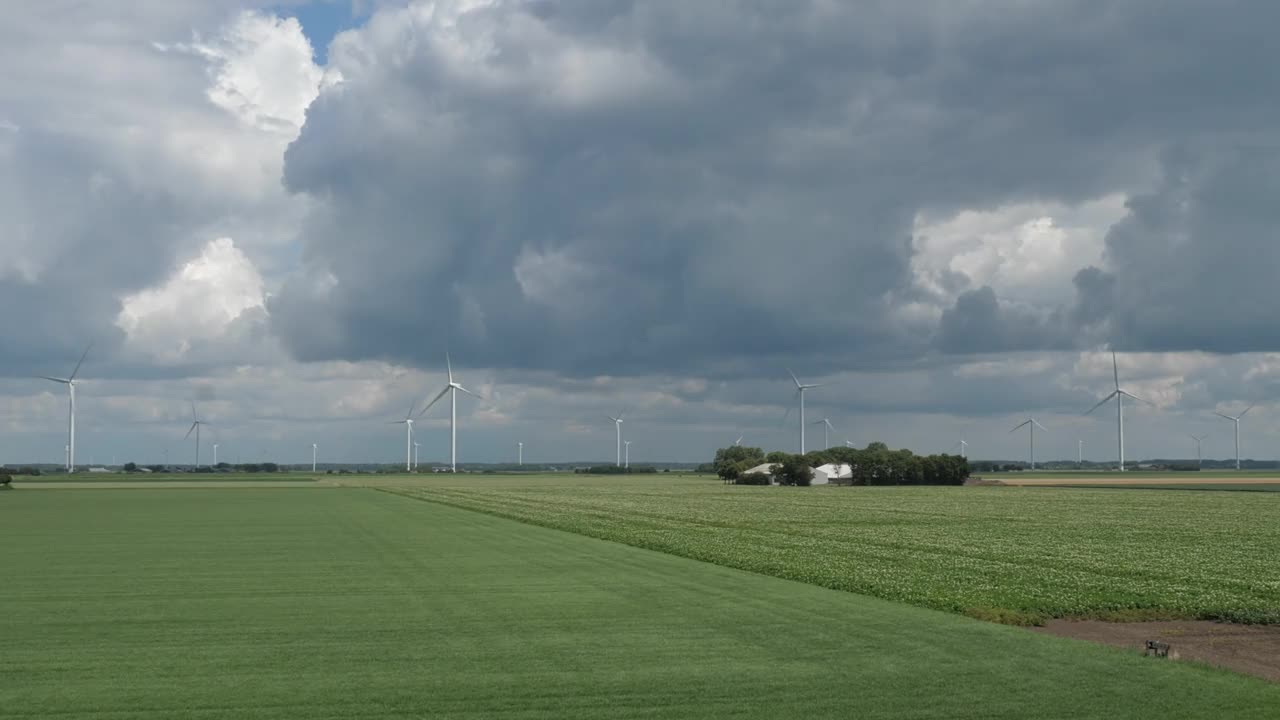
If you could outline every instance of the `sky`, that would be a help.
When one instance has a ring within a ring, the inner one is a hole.
[[[315,442],[322,462],[395,462],[405,454],[401,419],[444,386],[446,352],[460,381],[483,397],[459,399],[459,462],[509,462],[524,441],[526,462],[612,460],[615,415],[621,411],[633,461],[701,461],[735,440],[772,449],[799,449],[791,370],[809,384],[807,421],[831,418],[833,443],[879,441],[925,453],[951,451],[963,437],[973,458],[1026,458],[1026,435],[1008,430],[1032,415],[1049,430],[1037,436],[1037,457],[1116,458],[1114,408],[1083,414],[1111,390],[1113,348],[1124,388],[1150,402],[1126,408],[1127,457],[1191,457],[1202,433],[1207,457],[1231,457],[1231,424],[1215,416],[1255,406],[1241,426],[1244,457],[1280,457],[1280,325],[1272,315],[1280,258],[1280,44],[1272,41],[1280,6],[1265,2],[998,0],[896,2],[617,0],[139,0],[129,3],[56,1],[7,5],[0,43],[0,462],[61,462],[66,436],[66,391],[34,376],[67,374],[91,342],[77,394],[78,462],[191,462],[191,403],[195,402],[224,461],[308,462]],[[448,409],[438,404],[417,423],[423,463],[448,458]],[[821,426],[808,428],[808,448],[822,446]]]

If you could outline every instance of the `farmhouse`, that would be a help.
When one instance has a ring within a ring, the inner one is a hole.
[[[743,471],[741,475],[758,474],[771,475],[776,467],[778,467],[779,463],[764,463]]]
[[[848,480],[852,478],[852,469],[850,465],[846,464],[826,464],[813,469],[812,485],[838,484],[838,480]]]

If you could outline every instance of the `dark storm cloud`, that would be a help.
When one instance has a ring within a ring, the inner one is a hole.
[[[302,359],[380,357],[435,365],[445,345],[496,366],[622,373],[695,367],[752,372],[807,346],[819,369],[898,362],[934,348],[957,353],[1069,346],[1109,319],[1145,345],[1239,349],[1277,346],[1277,331],[1255,332],[1264,312],[1251,313],[1220,333],[1188,334],[1168,309],[1203,302],[1221,317],[1232,291],[1207,286],[1259,251],[1263,260],[1233,277],[1251,287],[1275,267],[1273,156],[1220,157],[1224,138],[1275,127],[1275,49],[1269,37],[1280,8],[1261,3],[1130,3],[1101,10],[1092,3],[546,2],[500,4],[454,15],[455,3],[381,14],[365,29],[338,39],[329,56],[346,81],[312,105],[303,134],[287,153],[286,184],[325,202],[308,227],[307,266],[272,303],[274,327]],[[1160,151],[1193,138],[1213,160],[1164,161],[1162,186],[1113,233],[1108,250],[1119,274],[1163,281],[1114,284],[1103,270],[1079,276],[1080,306],[1032,313],[1006,306],[988,287],[962,295],[937,327],[906,319],[896,310],[923,297],[911,274],[911,221],[916,214],[1048,197],[1069,202],[1138,189]],[[1121,310],[1100,307],[1093,291],[1114,288]],[[1181,191],[1193,205],[1172,216],[1173,196]],[[1173,225],[1188,238],[1179,246],[1160,226]]]

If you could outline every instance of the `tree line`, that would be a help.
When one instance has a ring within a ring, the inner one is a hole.
[[[968,461],[959,455],[941,454],[919,456],[906,449],[892,450],[883,442],[873,442],[863,449],[843,447],[812,451],[802,455],[776,451],[767,453],[759,447],[733,446],[718,449],[710,469],[727,482],[741,484],[767,484],[770,480],[785,485],[810,485],[813,468],[829,464],[850,465],[852,485],[962,485],[970,474]],[[776,465],[767,476],[753,477],[762,473],[748,473],[749,469],[767,463]]]

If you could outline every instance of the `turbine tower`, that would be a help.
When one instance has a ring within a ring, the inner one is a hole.
[[[213,465],[216,467],[218,463],[217,457],[217,453],[219,445],[217,442],[212,445],[213,455]]]
[[[315,474],[317,467],[317,455],[318,445],[317,443],[313,443],[312,473]]]
[[[518,442],[518,466],[523,466],[523,448],[524,442]]]
[[[615,424],[617,441],[616,467],[622,467],[622,440],[621,431],[623,420],[623,415],[620,411],[618,417],[608,416]]]
[[[1197,449],[1197,463],[1198,469],[1202,469],[1202,441],[1208,437],[1208,434],[1199,436],[1189,433],[1188,436],[1195,441]]]
[[[199,454],[200,456],[200,430],[201,426],[207,424],[200,420],[193,400],[191,403],[193,422],[187,433],[184,437],[184,441],[190,437],[193,431],[196,437],[195,458],[195,467],[197,470],[200,466]]]
[[[66,468],[69,473],[75,471],[75,411],[76,407],[75,398],[76,376],[92,346],[92,342],[85,350],[69,377],[63,378],[48,376],[37,376],[43,379],[66,385],[69,395],[69,413],[68,440],[66,448]]]
[[[1238,472],[1241,468],[1240,453],[1240,420],[1253,408],[1256,403],[1252,404],[1237,416],[1229,416],[1215,411],[1215,414],[1225,419],[1233,421],[1234,425],[1235,449],[1236,460],[1235,461],[1235,468]]]
[[[824,425],[824,450],[829,450],[830,446],[829,439],[829,432],[834,429],[828,418],[824,418],[811,424],[812,425]]]
[[[958,447],[961,452],[961,457],[967,459],[967,447],[969,443],[962,439],[953,447]]]
[[[419,417],[447,394],[450,394],[451,406],[451,459],[450,464],[452,472],[456,473],[457,410],[457,392],[460,391],[478,399],[484,399],[468,390],[455,380],[452,373],[450,356],[446,353],[446,358],[448,377],[448,383],[423,409],[419,414]]]
[[[420,443],[414,440],[413,445],[413,461],[412,466],[415,471],[419,469],[419,451]]]
[[[1118,437],[1119,471],[1124,473],[1125,469],[1123,415],[1123,398],[1128,397],[1140,402],[1151,404],[1146,401],[1122,389],[1119,384],[1118,377],[1118,366],[1115,352],[1113,349],[1113,375],[1116,388],[1085,414],[1090,414],[1115,397],[1117,404],[1117,425]]]
[[[629,447],[632,441],[628,440],[624,442],[625,449],[624,452],[624,468],[629,468]]]
[[[805,391],[811,389],[823,386],[825,384],[805,384],[801,383],[793,372],[789,370],[788,371],[796,387],[796,396],[799,400],[800,438],[800,455],[805,454]],[[789,415],[790,409],[787,410]],[[783,417],[785,422],[786,416]]]
[[[1038,427],[1042,430],[1047,432],[1046,428],[1033,418],[1028,418],[1027,420],[1016,426],[1009,433],[1015,432],[1025,426],[1029,427],[1030,435],[1030,469],[1035,470],[1034,439],[1034,430]]]
[[[387,424],[402,424],[406,425],[406,472],[412,471],[413,431],[414,420],[413,417],[413,411],[416,406],[416,401],[410,408],[404,419],[399,421],[392,421]]]

